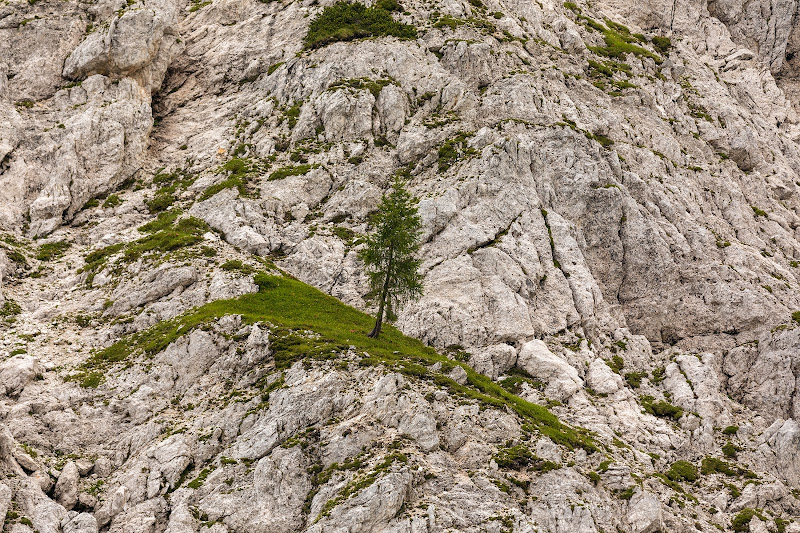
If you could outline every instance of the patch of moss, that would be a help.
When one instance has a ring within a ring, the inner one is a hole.
[[[732,426],[728,426],[721,431],[725,435],[734,435],[738,432],[739,428],[739,426],[731,425]],[[797,312],[798,316],[798,322],[800,322],[800,312]]]

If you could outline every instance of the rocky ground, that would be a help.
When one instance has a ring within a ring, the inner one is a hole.
[[[0,516],[11,533],[375,531],[577,532],[800,531],[800,177],[797,3],[790,0],[690,2],[458,0],[404,0],[392,17],[416,29],[416,38],[376,37],[309,48],[305,35],[329,1],[183,0],[0,0]],[[380,197],[398,173],[421,200],[425,295],[406,307],[381,341],[369,341],[365,275],[356,254]]]

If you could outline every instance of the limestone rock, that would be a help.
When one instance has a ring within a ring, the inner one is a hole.
[[[545,394],[550,397],[563,402],[583,387],[583,382],[574,368],[568,363],[551,352],[545,343],[539,340],[532,340],[523,345],[518,356],[517,365],[533,377],[538,378],[547,384]]]
[[[62,469],[61,473],[56,483],[55,490],[55,496],[59,504],[68,510],[71,510],[77,502],[78,496],[78,484],[80,477],[78,469],[76,465],[73,461],[68,461]]]
[[[32,356],[25,354],[19,354],[12,357],[0,364],[0,386],[2,386],[5,394],[12,397],[18,397],[24,389],[41,371],[37,359]]]

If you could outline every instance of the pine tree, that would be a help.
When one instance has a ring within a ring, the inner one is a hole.
[[[376,213],[372,220],[373,231],[366,239],[366,248],[360,252],[360,258],[364,261],[370,284],[369,300],[378,301],[378,310],[375,325],[369,336],[375,338],[380,334],[385,312],[389,321],[396,318],[395,311],[406,301],[419,298],[422,294],[422,277],[418,272],[421,261],[415,258],[420,245],[419,239],[421,222],[417,212],[418,199],[412,196],[406,188],[402,179],[396,176],[389,193],[384,195]]]

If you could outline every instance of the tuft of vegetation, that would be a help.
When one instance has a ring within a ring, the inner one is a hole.
[[[631,387],[635,389],[640,387],[643,378],[647,377],[647,372],[631,372],[623,374],[626,381]]]
[[[614,59],[622,59],[628,54],[651,59],[658,64],[663,62],[662,58],[644,48],[633,43],[646,41],[642,35],[632,34],[628,28],[621,24],[605,19],[605,26],[601,23],[581,14],[576,5],[576,9],[571,9],[575,14],[578,21],[591,31],[596,31],[603,34],[605,46],[589,46],[589,50],[598,55]]]
[[[198,475],[196,478],[187,484],[187,487],[193,489],[199,489],[203,484],[208,476],[213,472],[213,468],[204,468]]]
[[[522,390],[522,385],[526,383],[533,388],[540,391],[544,389],[544,383],[532,377],[528,372],[521,368],[515,367],[506,372],[507,376],[499,382],[502,387],[513,394],[519,394]]]
[[[704,475],[708,475],[716,473],[720,473],[730,477],[744,477],[750,479],[754,479],[758,477],[755,473],[750,470],[739,467],[717,458],[711,457],[705,457],[702,462],[701,467],[701,473]]]
[[[444,142],[438,151],[438,168],[439,172],[444,172],[450,168],[457,160],[463,157],[470,157],[478,154],[477,150],[468,146],[467,141],[472,135],[472,133],[466,132],[460,132],[454,137]]]
[[[544,473],[553,470],[561,468],[562,465],[550,461],[544,460],[533,454],[526,445],[521,444],[514,446],[501,448],[492,456],[499,468],[509,468],[519,470],[524,467],[528,467],[533,470]]]
[[[651,41],[656,50],[663,55],[667,55],[672,47],[671,40],[666,37],[656,36],[651,39]]]
[[[130,263],[144,256],[158,253],[159,255],[197,244],[203,240],[202,235],[211,229],[205,222],[194,217],[190,217],[175,221],[180,211],[170,211],[161,214],[153,221],[140,227],[139,230],[150,234],[133,242],[113,244],[93,251],[84,258],[86,264],[81,268],[80,272],[88,272],[87,284],[91,284],[95,274],[101,270],[113,257],[122,252],[122,256],[117,259],[117,263]]]
[[[16,321],[16,317],[22,312],[21,306],[15,301],[7,297],[2,307],[0,307],[0,318],[4,322],[8,324],[12,323]]]
[[[666,473],[666,477],[670,480],[675,482],[682,481],[695,482],[698,478],[698,472],[696,466],[689,462],[684,460],[679,460],[672,464],[670,470]]]
[[[745,508],[740,511],[732,520],[731,526],[734,532],[750,532],[750,523],[753,517],[757,517],[765,522],[767,521],[766,517],[758,511],[750,508]]]
[[[249,186],[252,179],[258,176],[261,172],[265,170],[261,164],[245,159],[237,157],[230,160],[220,167],[217,171],[219,173],[228,173],[227,178],[221,182],[213,185],[209,187],[200,195],[199,200],[205,200],[228,188],[236,188],[242,197],[257,197],[256,192],[251,190]]]
[[[179,188],[185,189],[195,181],[196,176],[189,174],[186,170],[179,169],[171,172],[159,172],[153,178],[152,182],[159,187],[153,197],[145,202],[150,213],[159,213],[168,209],[176,200],[175,194]]]
[[[238,272],[243,275],[248,275],[253,274],[257,271],[255,268],[249,265],[245,264],[240,260],[229,260],[222,264],[221,267],[223,270],[231,272],[232,271]]]
[[[105,200],[102,205],[103,208],[112,208],[119,205],[124,201],[116,194],[110,194]]]
[[[395,21],[390,11],[385,8],[390,4],[385,1],[377,3],[374,7],[368,7],[358,2],[339,1],[334,4],[325,8],[310,24],[304,43],[306,49],[315,49],[337,41],[348,41],[368,37],[392,36],[404,39],[414,39],[417,35],[417,30],[412,26]]]
[[[763,210],[756,206],[750,206],[753,211],[755,216],[758,217],[765,217],[767,216],[767,212]]]
[[[673,405],[665,401],[655,401],[653,397],[645,395],[641,399],[641,403],[646,412],[658,417],[665,418],[670,418],[676,421],[680,419],[683,414],[683,409]]]
[[[358,78],[340,80],[329,86],[328,90],[333,90],[341,88],[349,88],[357,90],[369,90],[373,95],[377,99],[382,89],[388,85],[397,83],[396,81],[388,79],[383,79],[373,80],[369,78],[364,77]]]
[[[725,435],[735,435],[738,431],[740,426],[732,425],[723,429],[722,433]],[[798,313],[798,318],[800,318],[800,313]]]
[[[311,170],[320,166],[319,164],[302,164],[304,165],[289,166],[281,168],[271,173],[267,179],[269,181],[280,180],[290,176],[294,176],[303,175],[307,173]]]
[[[52,261],[61,258],[71,246],[69,242],[63,241],[54,241],[56,242],[46,243],[41,245],[37,253],[36,258],[41,261]]]

